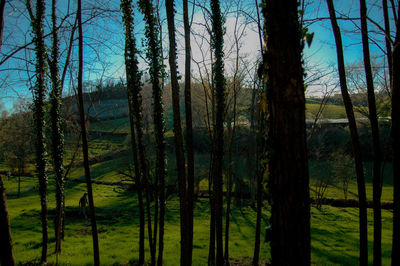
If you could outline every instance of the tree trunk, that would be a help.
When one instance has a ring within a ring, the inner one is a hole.
[[[36,84],[34,90],[34,118],[36,138],[36,167],[39,183],[39,190],[41,206],[42,238],[42,246],[41,263],[46,263],[47,259],[48,230],[47,211],[47,201],[46,197],[47,189],[46,161],[45,152],[44,129],[45,120],[44,115],[45,85],[45,47],[43,33],[43,25],[45,9],[45,5],[43,0],[37,0],[36,5],[36,15],[34,16],[29,0],[26,1],[27,7],[30,16],[34,34],[34,39],[36,55]]]
[[[378,119],[377,118],[375,97],[373,80],[370,59],[367,19],[367,10],[365,0],[360,0],[360,6],[361,28],[364,62],[367,87],[369,118],[371,126],[373,158],[373,192],[374,226],[374,232],[373,263],[378,266],[382,264],[381,258],[382,254],[381,247],[381,234],[382,230],[381,213],[381,195],[382,191],[381,184],[382,184],[381,177],[381,157],[379,133]]]
[[[255,245],[253,259],[253,265],[258,265],[259,261],[260,242],[261,226],[262,206],[263,194],[264,190],[263,185],[263,180],[266,166],[263,162],[266,156],[265,150],[266,148],[265,142],[266,138],[265,133],[265,122],[264,124],[265,118],[264,112],[258,104],[257,108],[258,118],[257,142],[256,147],[257,147],[256,156],[256,161],[257,169],[256,173],[257,181],[257,213],[256,222]]]
[[[188,10],[188,1],[184,0],[183,3],[184,28],[185,36],[185,98],[186,132],[186,139],[187,161],[187,175],[188,183],[186,197],[187,211],[186,209],[188,230],[187,239],[187,250],[188,262],[192,262],[193,236],[193,223],[194,201],[194,157],[193,138],[192,115],[191,92],[191,54],[190,31],[189,19]]]
[[[131,145],[133,156],[135,176],[135,182],[138,194],[139,212],[140,219],[139,240],[139,265],[143,265],[145,257],[144,245],[145,229],[145,218],[142,191],[142,181],[141,168],[138,157],[138,146],[136,141],[135,124],[134,99],[136,90],[135,87],[140,86],[140,75],[137,70],[138,70],[136,54],[136,41],[133,34],[134,26],[133,18],[132,1],[128,0],[121,0],[121,7],[123,14],[123,19],[125,30],[125,59],[127,86],[127,91],[129,112],[129,116],[131,136]]]
[[[209,181],[208,190],[209,194],[210,216],[210,228],[209,233],[210,231],[209,241],[210,239],[209,246],[208,265],[211,266],[211,265],[215,265],[215,202],[215,198],[213,182],[213,161],[214,147],[215,145],[214,140],[212,140],[213,144],[210,161],[209,178],[208,183]]]
[[[165,137],[164,139],[165,127],[163,117],[162,88],[160,85],[160,80],[162,68],[160,59],[162,54],[159,37],[159,29],[156,24],[157,19],[152,1],[144,1],[139,1],[139,6],[144,16],[146,23],[145,33],[146,37],[147,47],[146,57],[149,59],[151,66],[149,71],[152,85],[154,130],[157,148],[156,173],[156,178],[160,184],[158,191],[159,202],[160,206],[159,237],[159,249],[157,261],[157,265],[162,265],[163,257],[164,239],[165,196],[165,178],[166,174],[165,153]],[[156,238],[156,233],[153,237]]]
[[[159,246],[157,262],[159,266],[163,265],[164,234],[164,224],[166,203],[165,194],[166,163],[165,146],[165,125],[163,115],[162,93],[164,88],[164,66],[158,62],[163,62],[162,33],[161,23],[159,13],[159,9],[157,9],[157,18],[159,29],[159,34],[155,33],[155,35],[159,35],[159,46],[156,41],[153,49],[159,53],[153,52],[152,55],[154,56],[153,67],[154,71],[153,90],[153,96],[155,104],[154,107],[154,120],[157,126],[156,130],[157,144],[157,165],[156,167],[160,184],[158,192],[160,208],[159,227]],[[161,85],[159,82],[161,79]]]
[[[391,94],[392,100],[391,113],[392,123],[391,132],[393,155],[393,181],[394,193],[393,200],[394,204],[393,213],[393,230],[392,253],[392,265],[400,265],[400,136],[400,65],[400,5],[398,8],[398,19],[396,23],[396,29],[397,29],[392,58],[393,62],[392,73],[392,81]]]
[[[226,203],[225,226],[225,243],[224,257],[225,265],[230,265],[229,260],[229,236],[230,218],[231,202],[232,182],[233,168],[232,170],[233,165],[232,152],[232,144],[234,136],[234,128],[232,129],[231,125],[228,125],[228,131],[227,133],[229,137],[228,150],[227,152],[228,156],[228,170],[226,174],[226,185],[227,189],[226,198]],[[231,123],[230,120],[229,123]]]
[[[210,231],[209,240],[209,246],[208,265],[215,265],[215,210],[214,199],[213,178],[213,156],[215,152],[214,146],[215,146],[213,134],[210,134],[212,141],[212,150],[210,154],[210,164],[209,168],[208,185],[209,200],[210,212],[210,228],[209,233]]]
[[[156,173],[154,186],[155,190],[153,192],[154,202],[155,200],[154,209],[154,224],[153,229],[154,227],[153,234],[153,245],[155,260],[155,264],[156,262],[156,254],[157,240],[158,222],[159,203],[159,183],[158,176]]]
[[[12,242],[8,212],[7,206],[5,189],[3,183],[1,175],[0,178],[0,244],[2,248],[0,250],[0,265],[15,265],[12,247]]]
[[[272,228],[271,243],[272,265],[309,265],[311,252],[310,243],[310,211],[308,165],[307,156],[305,114],[305,101],[303,75],[301,37],[298,19],[297,0],[289,1],[269,1],[263,10],[265,21],[265,42],[267,46],[268,56],[264,58],[264,68],[266,72],[268,81],[267,87],[268,119],[269,126],[268,130],[269,144],[271,151],[269,155],[269,188],[272,199],[271,212],[271,224]]]
[[[51,116],[52,138],[52,152],[53,166],[55,174],[56,186],[56,206],[55,229],[56,246],[55,249],[56,253],[61,253],[61,238],[63,210],[64,189],[63,168],[62,164],[63,160],[63,136],[62,129],[61,106],[61,90],[59,76],[58,57],[59,59],[59,47],[58,34],[56,10],[57,0],[52,0],[52,31],[53,38],[52,55],[52,59],[50,67],[52,86],[52,92],[50,93],[51,105]]]
[[[389,72],[390,82],[390,86],[391,88],[392,80],[392,50],[390,34],[390,29],[389,16],[388,11],[387,0],[382,0],[382,6],[384,18],[385,30],[385,37],[386,51],[386,55],[388,63]]]
[[[173,107],[174,127],[174,134],[176,157],[179,188],[180,206],[180,216],[181,248],[181,259],[180,261],[181,265],[191,265],[191,261],[189,261],[189,257],[188,250],[189,246],[187,237],[189,233],[186,216],[187,205],[186,202],[186,184],[185,161],[181,123],[180,113],[179,92],[179,86],[177,76],[176,47],[174,17],[175,9],[173,0],[166,0],[166,9],[168,25],[169,43],[169,60],[171,75],[172,103]]]
[[[225,100],[225,86],[223,53],[223,22],[219,0],[213,0],[209,3],[211,4],[211,9],[213,48],[215,56],[215,61],[213,65],[214,71],[213,79],[216,90],[216,120],[214,129],[215,151],[213,173],[213,177],[215,208],[216,247],[216,265],[224,265],[223,242],[223,228],[222,224],[223,208],[223,199],[222,195],[223,185],[222,178],[224,149],[224,129],[223,124],[224,120]]]
[[[88,150],[88,145],[87,138],[85,112],[84,108],[83,95],[83,55],[83,36],[82,29],[81,6],[81,0],[78,0],[77,14],[78,18],[79,44],[79,58],[78,81],[78,105],[80,118],[80,122],[82,138],[82,147],[87,188],[89,204],[92,234],[93,244],[94,265],[100,265],[99,250],[98,237],[94,202],[93,197],[92,184],[90,172]]]
[[[349,126],[353,149],[353,153],[357,179],[359,203],[359,219],[360,241],[360,254],[359,261],[360,265],[368,265],[368,250],[367,227],[367,216],[366,199],[365,182],[362,162],[359,139],[351,100],[348,92],[346,80],[343,51],[340,29],[337,23],[335,11],[332,0],[327,0],[328,7],[330,15],[332,27],[335,39],[337,52],[338,68],[341,90],[347,117],[349,122]]]

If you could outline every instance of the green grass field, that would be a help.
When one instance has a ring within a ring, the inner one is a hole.
[[[136,261],[138,257],[138,208],[136,198],[136,193],[116,186],[100,185],[93,184],[94,191],[100,243],[101,261],[103,265],[120,264],[125,264]],[[358,210],[354,208],[337,208],[329,206],[324,206],[320,209],[312,208],[311,218],[312,246],[312,261],[319,265],[330,265],[334,264],[347,265],[357,264],[358,254]],[[15,256],[18,263],[32,263],[40,258],[41,240],[40,209],[38,192],[35,186],[37,179],[30,177],[23,177],[21,198],[16,198],[17,184],[15,179],[5,180],[8,196],[8,205],[11,222]],[[66,185],[66,226],[65,239],[62,244],[63,251],[60,261],[62,265],[92,265],[92,245],[90,231],[90,221],[82,218],[79,213],[78,204],[79,199],[86,189],[85,184],[69,180]],[[253,252],[256,213],[252,208],[245,205],[243,207],[235,206],[232,211],[232,218],[230,242],[230,257],[240,259],[251,257]],[[207,261],[209,232],[209,207],[207,199],[196,201],[194,231],[194,246],[193,257],[194,265],[205,265]],[[179,261],[179,202],[177,196],[171,196],[167,202],[165,245],[165,265],[177,265]],[[383,218],[383,237],[382,241],[383,259],[383,264],[389,264],[391,245],[392,211],[384,210],[382,214]],[[49,253],[49,263],[55,263],[54,248],[54,234],[53,223],[55,203],[54,186],[54,181],[50,175],[48,196],[49,212],[49,234],[50,238]],[[262,242],[261,251],[261,259],[266,262],[269,258],[269,244]],[[372,253],[372,210],[368,209],[370,253]],[[328,192],[328,197],[337,197],[342,192],[338,189],[330,188]],[[384,188],[383,199],[390,199],[390,187]],[[262,229],[265,227],[269,212],[267,207],[264,212]],[[97,177],[96,168],[101,166],[94,165],[92,169],[94,176]],[[355,185],[352,183],[350,190],[355,194]],[[110,176],[108,180],[115,180],[118,175]],[[367,187],[370,195],[371,186],[369,183]],[[261,240],[265,237],[263,231]],[[148,249],[146,255],[149,260]],[[372,254],[369,261],[372,262]]]
[[[100,260],[102,265],[124,265],[138,261],[139,218],[136,192],[117,186],[93,184],[94,196],[98,224],[100,248]],[[339,208],[323,205],[321,209],[311,207],[311,230],[312,262],[318,265],[355,265],[358,261],[358,208]],[[22,177],[21,198],[16,197],[18,184],[16,178],[4,180],[8,196],[8,204],[16,263],[31,264],[39,260],[41,252],[41,238],[40,205],[36,177]],[[59,261],[61,265],[91,265],[93,261],[92,254],[92,241],[89,220],[85,220],[79,212],[78,203],[79,199],[86,190],[86,184],[70,179],[66,182],[66,224],[65,238],[62,244],[62,254]],[[123,179],[122,171],[126,171],[131,161],[129,152],[118,153],[114,156],[113,152],[124,150],[127,146],[125,137],[117,134],[97,137],[91,136],[89,146],[90,158],[112,157],[91,164],[92,179],[110,182]],[[256,211],[245,202],[240,206],[235,199],[231,215],[230,246],[230,258],[250,263],[254,246]],[[180,256],[179,209],[179,200],[175,194],[167,198],[164,265],[178,265]],[[195,206],[193,265],[207,265],[209,235],[209,216],[210,212],[208,200],[199,199]],[[56,260],[54,253],[55,242],[54,237],[55,183],[54,178],[50,173],[48,185],[49,231],[49,263],[54,264]],[[390,265],[392,228],[392,210],[382,210],[382,243],[383,265]],[[208,185],[207,181],[209,161],[209,155],[200,153],[195,156],[196,176],[200,183],[200,189],[207,189]],[[96,122],[91,125],[91,130],[109,132],[128,133],[127,118],[102,122],[109,126]],[[382,201],[392,201],[391,163],[385,165]],[[168,153],[168,174],[167,183],[173,184],[176,168],[174,154]],[[372,209],[368,209],[369,249],[369,262],[372,263],[373,225]],[[328,187],[325,198],[343,198],[343,192],[338,184],[333,184]],[[342,106],[328,106],[323,115],[332,118],[341,118]],[[367,198],[372,200],[371,163],[367,162],[365,166],[367,184]],[[73,156],[75,139],[67,137],[65,163],[68,164]],[[237,176],[242,177],[247,174],[244,160],[238,157],[234,169]],[[83,167],[79,164],[72,168],[69,177],[75,179],[84,179]],[[269,243],[261,242],[261,260],[266,263],[270,258]],[[357,199],[357,187],[354,179],[349,186],[348,198]],[[324,175],[324,163],[310,161],[310,169],[323,169],[315,172]],[[269,215],[269,207],[266,201],[262,222],[262,228],[266,226]],[[311,171],[310,192],[312,198],[315,193],[314,182],[317,177]],[[75,161],[79,163],[82,159],[79,149]],[[315,110],[316,105],[308,104],[306,110]],[[146,242],[146,260],[151,259]],[[7,170],[6,165],[0,164],[0,170]],[[34,170],[33,164],[29,164],[29,172]],[[262,241],[266,233],[262,230]]]
[[[323,110],[320,118],[326,118],[335,119],[346,118],[346,114],[344,106],[342,105],[327,104],[324,108]],[[314,103],[310,103],[306,104],[306,118],[309,119],[314,119],[320,107],[320,104]],[[356,118],[361,117],[363,117],[360,113],[355,110],[355,114]]]

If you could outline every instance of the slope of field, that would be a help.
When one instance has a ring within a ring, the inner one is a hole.
[[[138,258],[138,247],[139,225],[137,195],[134,190],[116,185],[93,184],[96,209],[96,217],[98,221],[101,263],[105,265],[134,263]],[[353,265],[358,263],[358,210],[354,208],[340,208],[329,206],[323,206],[319,209],[311,207],[312,262],[318,265]],[[83,218],[78,207],[78,200],[86,190],[86,184],[82,182],[84,175],[80,150],[76,148],[76,137],[66,136],[67,147],[65,161],[66,166],[74,158],[74,162],[66,184],[66,228],[60,260],[60,265],[92,265],[92,246],[89,221]],[[5,180],[15,253],[17,263],[30,264],[37,262],[40,258],[41,240],[40,209],[37,180],[33,177],[22,177],[21,198],[16,198],[18,182],[13,176],[10,180]],[[90,145],[91,170],[94,181],[115,182],[133,183],[122,173],[127,173],[131,158],[126,137],[129,130],[128,118],[119,119],[102,121],[91,123],[90,131],[110,133],[90,135]],[[230,249],[231,258],[250,264],[253,253],[256,213],[248,201],[235,199],[231,214]],[[193,265],[207,265],[210,209],[207,199],[198,199],[195,208]],[[175,265],[179,263],[180,242],[179,227],[179,200],[175,193],[167,198],[167,207],[165,233],[165,265]],[[49,214],[49,263],[54,264],[56,260],[54,253],[54,233],[55,191],[54,178],[50,173],[48,194]],[[392,228],[392,210],[383,210],[382,215],[383,229],[382,236],[383,264],[390,264]],[[195,156],[196,162],[196,178],[201,190],[207,189],[209,158],[208,154],[197,152]],[[385,168],[382,201],[392,201],[391,165],[387,163]],[[173,152],[168,152],[168,174],[167,183],[176,184],[175,159]],[[343,192],[338,184],[330,184],[324,197],[335,199],[343,198]],[[372,238],[373,221],[372,210],[368,209],[369,237],[369,259],[372,264]],[[242,177],[246,176],[245,160],[239,156],[235,165],[236,176]],[[372,200],[371,165],[368,161],[365,165],[367,180],[367,197]],[[261,242],[261,259],[265,262],[270,260],[269,243]],[[310,169],[322,169],[317,173],[324,174],[324,163],[310,160]],[[349,198],[357,199],[357,187],[354,180],[349,185]],[[262,228],[268,226],[269,206],[265,200]],[[318,177],[311,172],[310,191],[311,197],[315,196],[314,182]],[[338,116],[342,109],[332,106],[332,115]],[[148,244],[146,242],[146,259],[149,260]],[[148,146],[148,154],[154,156],[154,152]],[[6,165],[0,165],[0,169],[7,170]],[[33,165],[29,165],[29,171],[33,171]],[[263,229],[261,239],[266,237]],[[314,105],[307,105],[311,110]]]

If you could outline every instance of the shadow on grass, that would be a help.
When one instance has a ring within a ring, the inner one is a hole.
[[[340,250],[344,248],[347,250],[350,247],[348,243],[353,243],[357,240],[346,235],[346,239],[338,239],[341,235],[336,232],[332,232],[327,230],[316,228],[311,228],[311,234],[312,242],[311,248],[314,260],[316,256],[318,261],[323,260],[317,264],[324,265],[338,264],[343,265],[356,265],[358,262],[358,258]],[[343,245],[340,249],[336,250],[333,248],[338,247],[337,243],[341,243]],[[358,247],[351,247],[351,249],[356,248]],[[325,239],[324,241],[321,239]]]

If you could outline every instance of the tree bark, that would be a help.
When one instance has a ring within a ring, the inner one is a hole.
[[[393,201],[394,205],[393,212],[393,230],[392,253],[392,265],[400,265],[400,136],[400,65],[400,19],[396,20],[396,35],[393,50],[392,58],[393,62],[392,73],[392,85],[391,90],[392,104],[391,109],[392,125],[391,132],[393,155],[393,182],[394,192]],[[400,5],[398,6],[398,18],[400,18]]]
[[[142,180],[141,168],[138,157],[138,145],[136,141],[135,119],[134,102],[135,93],[138,89],[134,87],[140,87],[140,75],[138,72],[138,63],[136,53],[136,41],[133,34],[134,27],[132,1],[130,0],[121,0],[121,7],[123,14],[123,19],[125,30],[125,59],[127,86],[127,91],[129,112],[129,116],[131,136],[131,145],[133,156],[135,176],[134,180],[135,180],[138,196],[140,222],[139,237],[139,265],[143,265],[145,257],[144,245],[145,229],[145,218],[142,191]]]
[[[82,147],[84,162],[84,166],[87,188],[88,195],[91,224],[93,244],[94,265],[100,265],[99,250],[98,236],[94,202],[93,197],[92,184],[90,172],[88,150],[88,143],[87,138],[85,112],[84,108],[83,95],[83,42],[82,22],[81,11],[81,0],[78,0],[77,14],[78,18],[78,26],[79,36],[78,40],[79,44],[79,58],[78,81],[78,106],[80,118],[80,122],[82,138]]]
[[[193,236],[193,223],[194,201],[194,158],[193,137],[192,114],[191,91],[191,52],[190,29],[188,9],[188,0],[183,0],[184,33],[185,33],[185,104],[186,132],[186,139],[187,161],[187,177],[188,183],[186,195],[187,209],[186,211],[187,215],[187,224],[188,228],[187,241],[187,250],[188,262],[192,262]]]
[[[258,124],[257,135],[257,142],[256,161],[257,169],[256,173],[257,181],[257,213],[256,222],[255,245],[253,259],[253,265],[257,266],[259,263],[260,241],[261,229],[262,205],[264,188],[263,185],[263,180],[266,166],[263,162],[266,157],[265,151],[266,147],[265,143],[266,139],[265,132],[266,132],[265,123],[265,115],[263,109],[262,111],[259,105],[257,107]]]
[[[163,258],[164,238],[165,197],[165,178],[166,174],[165,151],[165,137],[164,139],[165,127],[163,117],[162,90],[160,82],[160,77],[162,77],[162,70],[161,59],[162,51],[160,46],[159,33],[159,28],[157,25],[157,19],[154,7],[151,1],[139,1],[139,6],[144,16],[146,23],[145,33],[147,45],[147,49],[146,56],[149,60],[151,66],[149,71],[152,85],[154,128],[157,148],[156,171],[156,178],[160,185],[158,191],[158,195],[160,207],[159,220],[159,249],[157,261],[157,265],[162,265]],[[156,238],[156,233],[153,237]]]
[[[42,239],[42,246],[41,263],[47,263],[47,257],[48,233],[47,208],[47,200],[46,196],[47,190],[46,160],[45,153],[44,129],[45,121],[44,115],[45,85],[45,48],[43,32],[43,25],[45,9],[45,5],[43,0],[37,0],[36,5],[36,14],[34,17],[31,5],[30,0],[27,0],[26,3],[28,11],[30,15],[33,29],[36,55],[36,83],[34,89],[34,117],[36,140],[36,167],[39,183],[39,190],[41,206]]]
[[[271,243],[272,265],[309,265],[311,252],[310,243],[310,214],[309,183],[306,140],[304,83],[303,78],[301,35],[298,19],[297,0],[290,1],[268,1],[263,9],[265,33],[264,38],[268,53],[264,58],[264,66],[268,81],[267,88],[268,121],[269,125],[268,130],[269,144],[271,151],[269,155],[269,188],[272,199],[271,210],[271,224],[272,228]]]
[[[327,0],[327,3],[330,15],[331,22],[336,44],[339,77],[342,95],[347,117],[349,122],[349,126],[353,149],[353,153],[357,180],[359,203],[359,220],[360,242],[360,254],[359,261],[360,265],[368,265],[368,250],[367,227],[367,215],[366,200],[365,181],[358,134],[351,99],[349,95],[347,86],[344,62],[343,49],[340,31],[340,29],[337,23],[335,11],[332,0]]]
[[[219,0],[210,0],[211,9],[212,31],[212,41],[215,58],[215,61],[213,65],[214,73],[213,79],[216,90],[216,120],[214,130],[215,151],[215,155],[213,158],[214,165],[213,170],[213,175],[215,214],[216,242],[216,265],[224,265],[223,242],[223,230],[222,225],[223,207],[222,188],[223,184],[222,180],[224,147],[224,129],[223,124],[224,120],[225,100],[225,86],[223,53],[223,21],[221,13]]]
[[[381,157],[379,133],[378,119],[377,118],[375,97],[373,79],[370,58],[368,33],[367,20],[367,9],[365,0],[360,0],[360,6],[361,28],[364,62],[365,71],[367,86],[367,90],[369,114],[369,118],[371,126],[373,158],[373,189],[374,223],[374,236],[373,259],[373,263],[378,266],[382,264],[381,258],[382,254],[381,247],[381,234],[382,230],[381,213],[381,196],[382,192],[381,167]]]
[[[0,178],[0,244],[2,247],[0,250],[0,265],[15,265],[12,246],[12,242],[8,212],[7,206],[5,189],[3,183],[1,175]]]
[[[266,147],[265,142],[266,138],[265,133],[266,133],[265,122],[265,115],[264,111],[260,109],[260,104],[255,105],[256,97],[256,87],[257,81],[255,78],[254,85],[252,95],[252,101],[251,120],[250,131],[253,136],[255,132],[254,117],[254,112],[253,108],[257,110],[257,117],[258,123],[257,136],[254,143],[252,138],[252,142],[256,148],[255,152],[256,154],[255,158],[256,168],[257,169],[255,173],[251,173],[252,177],[254,174],[257,178],[257,208],[256,227],[255,242],[253,258],[253,265],[257,266],[259,262],[260,244],[261,224],[263,193],[264,192],[263,181],[266,166],[265,163],[261,166],[262,158],[266,158],[266,153],[264,152]],[[264,49],[262,39],[262,32],[260,15],[258,3],[258,0],[255,0],[256,5],[257,17],[257,24],[260,47],[261,59],[264,53]],[[262,82],[263,77],[260,77],[262,84],[264,84],[263,80]],[[264,97],[258,97],[261,99]],[[263,94],[263,91],[260,93]]]
[[[166,169],[165,134],[165,125],[163,115],[162,93],[164,88],[164,65],[159,63],[164,61],[162,42],[162,27],[159,12],[159,5],[157,8],[157,22],[159,29],[159,33],[154,34],[159,36],[159,45],[154,45],[155,49],[158,53],[154,52],[151,54],[155,56],[153,60],[154,77],[153,86],[153,97],[156,103],[154,107],[154,121],[156,121],[157,126],[156,130],[157,138],[157,160],[158,164],[157,168],[160,185],[158,193],[160,206],[159,237],[159,246],[157,262],[159,266],[163,265],[164,234],[164,226],[166,202],[165,195],[165,178],[167,174]],[[161,80],[161,85],[158,81]]]
[[[180,113],[179,92],[179,86],[177,76],[176,47],[174,17],[175,9],[173,0],[166,0],[166,9],[168,26],[169,42],[169,59],[171,79],[172,99],[174,123],[174,136],[177,167],[179,188],[180,206],[180,220],[181,228],[180,226],[181,236],[181,265],[191,265],[191,261],[189,261],[188,250],[188,237],[187,239],[188,230],[186,210],[187,210],[186,197],[186,184],[185,161],[181,123]]]
[[[64,191],[63,164],[63,145],[64,147],[62,127],[61,108],[61,89],[59,77],[59,69],[58,65],[59,51],[58,30],[57,23],[57,17],[56,12],[57,0],[52,0],[52,34],[53,38],[52,55],[52,59],[50,68],[52,84],[52,92],[50,93],[51,105],[51,116],[52,138],[52,152],[53,166],[55,174],[56,188],[56,206],[55,229],[56,246],[55,249],[56,253],[61,253],[61,240],[63,209]]]

